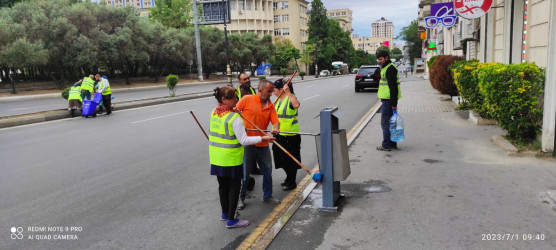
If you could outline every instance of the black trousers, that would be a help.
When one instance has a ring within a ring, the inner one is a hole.
[[[112,113],[111,108],[111,94],[107,94],[109,95],[103,95],[102,98],[103,106],[104,106],[106,110],[106,114],[110,114]]]
[[[219,190],[220,202],[222,210],[222,213],[228,213],[228,220],[234,220],[238,203],[241,186],[241,178],[235,179],[227,177],[223,177],[217,176],[217,178],[219,185]]]
[[[286,178],[285,182],[288,184],[294,184],[296,181],[296,174],[298,169],[301,167],[292,159],[277,146],[273,144],[272,148],[273,152],[273,156],[275,168],[283,168],[286,174]],[[289,152],[299,161],[301,162],[300,150],[301,140],[301,135],[288,136],[276,135],[276,141],[281,145]]]

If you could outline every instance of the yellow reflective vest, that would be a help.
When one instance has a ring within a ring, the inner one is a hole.
[[[105,80],[103,77],[99,82],[98,84],[98,88],[99,90],[104,88]],[[102,93],[104,95],[106,95],[111,94],[111,90],[109,85]]]
[[[82,89],[84,90],[88,90],[89,92],[93,92],[94,86],[94,80],[89,77],[84,77],[82,81]]]
[[[391,63],[386,66],[382,68],[380,73],[381,77],[379,84],[378,94],[377,94],[379,99],[390,99],[390,90],[388,84],[388,82],[386,76],[386,72],[389,67],[397,67],[392,63]],[[398,99],[401,99],[401,90],[400,86],[399,71],[396,77],[396,78],[396,79],[398,91]]]
[[[299,132],[299,126],[297,117],[298,113],[298,109],[292,109],[290,106],[291,101],[288,95],[284,100],[279,100],[275,106],[276,112],[277,112],[280,125],[280,131],[289,132]],[[280,135],[287,136],[294,136],[295,134],[280,133]]]
[[[232,125],[234,120],[240,118],[239,114],[232,112],[220,117],[216,114],[215,115],[213,110],[210,122],[209,139],[209,145],[210,163],[213,165],[224,167],[238,166],[243,164],[244,147],[240,143],[234,133]]]
[[[79,101],[83,102],[81,94],[81,87],[79,86],[74,86],[69,89],[68,103],[71,100],[81,100]]]
[[[236,94],[237,92],[238,99],[241,99],[242,96],[240,87],[239,85],[236,89]],[[255,95],[255,92],[253,88],[251,86],[250,89],[253,95]]]

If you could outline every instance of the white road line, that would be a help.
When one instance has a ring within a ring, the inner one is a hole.
[[[320,96],[321,95],[315,95],[304,99],[302,99],[303,101],[308,100],[312,98]]]
[[[314,86],[316,85],[314,84],[310,84],[312,85],[304,86],[308,88]]]
[[[351,84],[348,84],[343,86],[341,87],[343,88],[351,86]]]
[[[176,115],[184,114],[190,112],[188,111],[184,111],[186,112],[182,112],[171,114],[158,117],[151,118],[147,119],[134,122],[130,122],[133,124],[147,121],[163,118]]]

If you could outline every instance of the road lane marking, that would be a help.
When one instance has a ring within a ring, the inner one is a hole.
[[[316,85],[314,84],[310,84],[312,85],[304,86],[308,88],[314,86]]]
[[[343,86],[341,87],[343,88],[348,87],[352,84],[348,84]]]
[[[303,101],[311,99],[315,97],[317,97],[321,95],[315,95],[304,99],[302,99]]]
[[[167,117],[183,114],[188,113],[188,111],[184,112],[181,112],[167,115],[151,118],[143,120],[132,122],[131,122],[132,124],[144,122],[153,120]]]

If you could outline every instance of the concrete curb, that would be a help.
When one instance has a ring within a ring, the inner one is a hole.
[[[0,118],[0,128],[5,128],[36,123],[55,120],[70,118],[69,112],[65,109],[58,110],[54,110],[36,113],[4,117]],[[173,97],[163,97],[139,100],[120,103],[115,103],[117,106],[117,110],[122,110],[146,106],[156,105],[166,103],[176,102],[207,97],[213,96],[212,90],[207,92],[201,92],[197,93],[180,95]]]
[[[491,140],[503,150],[505,151],[508,156],[518,156],[518,149],[505,138],[504,137],[503,135],[494,135]]]

